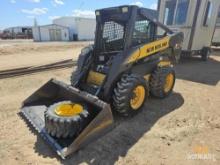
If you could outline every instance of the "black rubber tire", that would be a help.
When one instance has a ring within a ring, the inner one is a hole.
[[[138,75],[134,74],[124,74],[121,79],[117,84],[113,92],[113,97],[112,106],[114,110],[115,111],[124,116],[132,116],[137,114],[141,110],[148,95],[148,89],[146,80],[142,77]],[[130,102],[130,101],[133,96],[133,91],[138,85],[142,85],[145,89],[145,98],[143,103],[139,109],[135,110],[131,107]]]
[[[150,80],[150,94],[155,97],[160,98],[164,98],[168,96],[172,93],[175,83],[175,72],[173,68],[174,67],[158,67],[152,74]],[[174,77],[174,81],[171,89],[169,92],[166,92],[164,91],[164,87],[167,75],[169,74],[172,73]]]
[[[62,104],[69,103],[71,103],[71,101],[61,101],[63,102],[56,103],[50,106],[44,115],[45,117],[45,128],[48,133],[53,136],[59,138],[65,138],[72,137],[78,134],[88,123],[89,117],[89,113],[87,107],[88,106],[83,105],[84,110],[78,115],[77,115],[70,117],[66,117],[58,116],[55,112],[56,107]]]
[[[203,48],[202,51],[201,55],[201,59],[204,61],[208,61],[210,55],[210,51],[211,52],[209,48]]]
[[[71,86],[75,86],[75,84],[79,79],[80,74],[81,72],[78,68],[77,66],[76,69],[76,70],[72,72],[70,79],[71,85]]]

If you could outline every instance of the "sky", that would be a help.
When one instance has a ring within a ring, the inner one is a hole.
[[[157,9],[157,0],[0,0],[0,30],[8,27],[19,26],[32,26],[34,23],[34,18],[36,18],[38,25],[52,24],[52,19],[57,18],[61,16],[72,16],[91,17],[95,17],[94,11],[97,9],[116,6],[121,5],[131,5],[131,4],[153,9]]]

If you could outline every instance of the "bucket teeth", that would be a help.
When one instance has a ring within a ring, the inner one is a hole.
[[[29,123],[29,125],[30,123],[32,127],[39,133],[40,133],[40,131],[32,121],[30,116],[24,111],[22,110],[21,112],[27,120]]]
[[[28,109],[24,108],[21,110],[22,115],[26,118],[30,125],[33,126],[34,129],[39,133],[41,132],[44,127],[44,125],[42,125],[42,121],[39,121],[42,119],[36,118],[36,114],[34,113],[32,109]],[[43,108],[41,107],[36,107],[39,108]]]

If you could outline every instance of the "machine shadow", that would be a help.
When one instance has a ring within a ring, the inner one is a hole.
[[[200,58],[192,57],[193,58],[183,59],[182,59],[180,64],[179,64],[175,67],[176,71],[176,75],[178,79],[188,80],[189,81],[201,83],[208,85],[216,86],[220,80],[220,61],[218,61],[211,57],[208,61],[201,61],[201,59]],[[220,51],[218,54],[219,58],[220,56]]]
[[[146,102],[142,112],[135,116],[130,118],[125,118],[117,116],[114,116],[115,121],[114,124],[114,129],[107,134],[96,141],[90,144],[86,147],[71,155],[65,160],[61,160],[49,147],[38,134],[37,141],[34,148],[37,153],[42,156],[45,157],[57,158],[60,163],[67,165],[79,164],[84,162],[85,163],[93,165],[98,164],[106,164],[113,165],[120,157],[124,157],[132,146],[135,145],[138,140],[151,129],[152,126],[162,117],[177,109],[183,105],[184,101],[183,97],[178,93],[174,93],[164,100],[151,98]]]

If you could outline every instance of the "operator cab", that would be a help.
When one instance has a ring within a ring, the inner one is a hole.
[[[99,10],[96,11],[96,18],[97,22],[96,31],[96,35],[94,53],[96,57],[97,68],[94,70],[106,74],[108,71],[109,66],[114,57],[119,55],[123,55],[122,51],[123,52],[129,49],[136,48],[140,46],[154,41],[166,35],[166,32],[162,29],[159,30],[154,22],[157,18],[157,12],[154,10],[142,8],[135,6],[119,6],[121,7],[116,7]],[[162,35],[156,35],[160,33]]]
[[[93,94],[99,93],[98,89],[102,89],[102,86],[109,77],[109,73],[112,72],[112,68],[116,68],[119,66],[112,66],[115,65],[123,65],[124,61],[135,51],[139,50],[144,45],[151,43],[168,35],[167,33],[173,33],[167,27],[157,21],[157,12],[153,10],[139,7],[135,6],[121,6],[117,7],[109,8],[98,10],[96,12],[96,35],[94,47],[92,53],[94,62],[90,66],[89,71],[83,85],[81,85],[81,90],[88,91]]]
[[[129,47],[147,43],[152,42],[155,38],[156,31],[156,27],[154,23],[149,20],[141,15],[141,11],[143,10],[147,12],[155,19],[157,18],[157,12],[153,10],[149,9],[143,9],[136,6],[120,6],[122,7],[111,8],[99,10],[96,11],[97,23],[97,29],[96,33],[97,33],[96,41],[97,45],[96,50],[100,53],[104,53],[119,52],[129,48]]]

